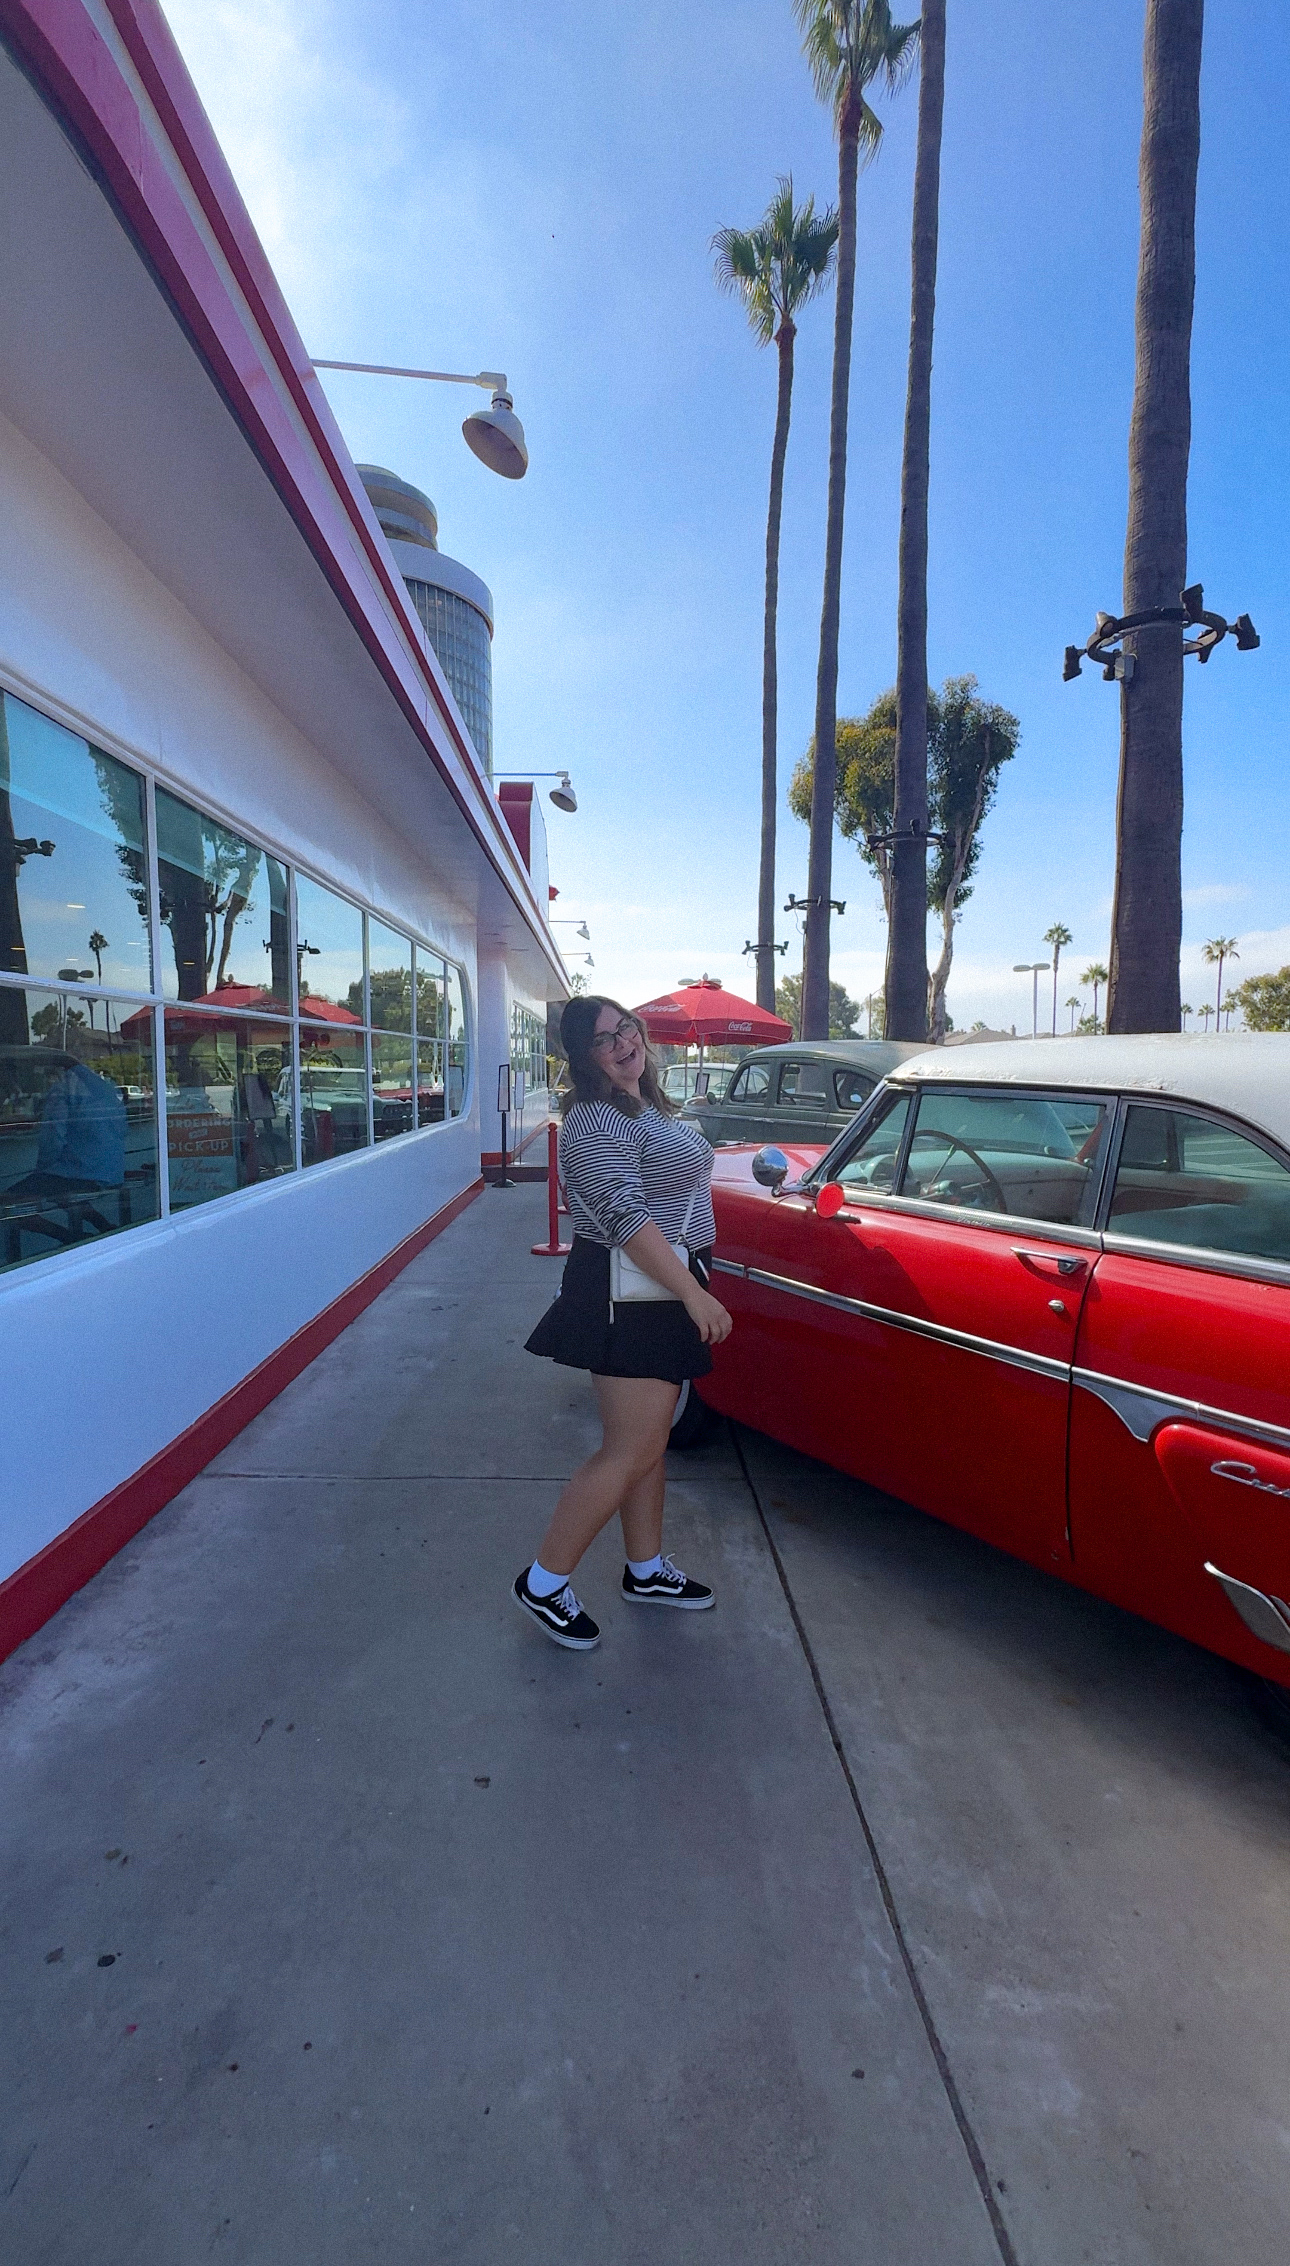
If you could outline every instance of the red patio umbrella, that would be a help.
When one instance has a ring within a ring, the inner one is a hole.
[[[720,1045],[752,1046],[773,1044],[793,1039],[792,1024],[725,990],[720,980],[705,976],[698,981],[655,998],[634,1010],[652,1043],[701,1046]]]

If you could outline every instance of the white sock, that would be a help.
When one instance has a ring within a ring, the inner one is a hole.
[[[538,1561],[534,1561],[528,1570],[526,1582],[531,1594],[540,1598],[546,1598],[559,1592],[568,1584],[570,1577],[564,1573],[553,1573],[544,1568]]]
[[[662,1571],[662,1554],[657,1554],[648,1561],[636,1562],[628,1560],[629,1569],[633,1577],[639,1581],[647,1579]]]

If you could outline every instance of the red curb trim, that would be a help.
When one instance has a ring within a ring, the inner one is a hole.
[[[483,1191],[483,1178],[473,1181],[279,1347],[165,1447],[0,1584],[0,1662],[40,1628],[217,1455],[373,1301],[387,1285]]]

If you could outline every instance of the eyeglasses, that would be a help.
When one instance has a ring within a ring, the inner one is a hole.
[[[590,1046],[592,1052],[610,1050],[620,1043],[633,1040],[639,1036],[639,1026],[634,1018],[627,1016],[620,1020],[614,1030],[596,1033],[591,1039]]]

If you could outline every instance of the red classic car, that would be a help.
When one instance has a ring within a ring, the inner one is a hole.
[[[736,1320],[700,1395],[714,1408],[1218,1652],[1280,1686],[1290,1686],[1290,1035],[1043,1040],[921,1054],[895,1070],[833,1148],[719,1152],[714,1170],[717,1290]]]

